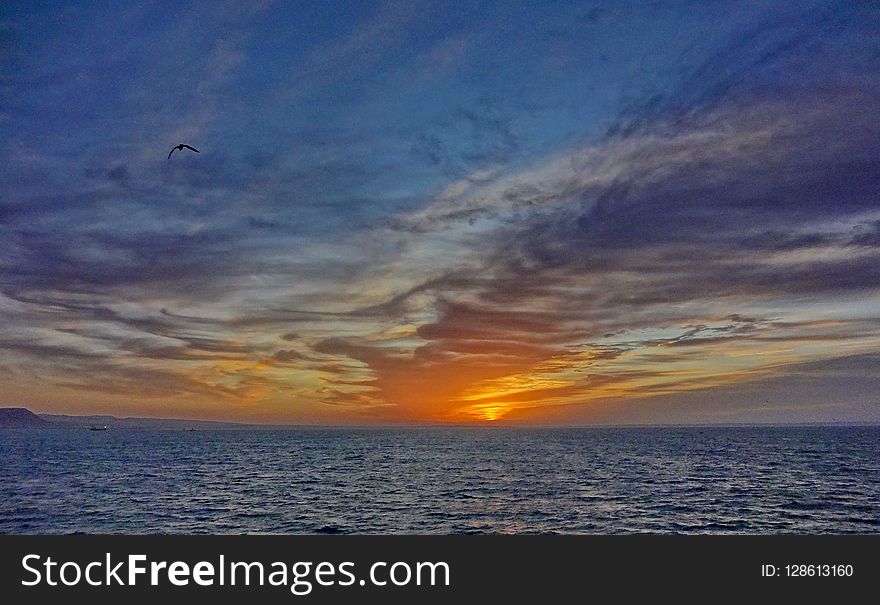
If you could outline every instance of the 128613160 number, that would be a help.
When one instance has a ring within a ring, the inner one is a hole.
[[[760,574],[764,577],[852,577],[854,574],[854,567],[850,564],[807,564],[801,563],[799,564],[787,564],[780,566],[769,564],[762,565]]]

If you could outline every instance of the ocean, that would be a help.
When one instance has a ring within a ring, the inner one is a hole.
[[[509,429],[316,429],[264,431],[112,429],[98,432],[81,429],[0,429],[0,532],[9,534],[56,533],[366,533],[370,534],[503,533],[877,533],[880,529],[880,427],[741,427],[733,428]]]

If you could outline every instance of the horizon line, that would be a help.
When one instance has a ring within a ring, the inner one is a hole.
[[[22,406],[4,406],[0,409],[23,409],[49,422],[48,418],[70,418],[74,419],[109,418],[120,421],[139,421],[193,423],[231,426],[236,428],[253,429],[395,429],[446,428],[455,429],[489,428],[508,429],[581,429],[628,428],[705,428],[770,427],[807,427],[842,426],[880,427],[880,422],[871,420],[859,421],[855,420],[800,422],[726,422],[692,423],[627,423],[581,424],[540,423],[530,424],[523,422],[498,421],[476,422],[421,422],[341,423],[335,424],[313,423],[269,423],[165,417],[135,416],[116,416],[112,414],[73,414],[39,413]]]

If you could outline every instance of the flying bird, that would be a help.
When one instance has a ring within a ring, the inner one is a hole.
[[[168,155],[168,160],[176,149],[181,151],[185,148],[189,149],[194,152],[199,153],[199,150],[189,145],[181,143],[176,146],[172,148]]]

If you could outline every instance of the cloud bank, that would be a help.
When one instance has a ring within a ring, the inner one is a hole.
[[[846,3],[803,7],[734,5],[722,25],[713,7],[539,7],[513,11],[503,3],[454,15],[434,6],[419,12],[394,5],[301,15],[289,7],[230,4],[212,10],[195,5],[158,20],[148,7],[121,8],[107,33],[95,29],[102,14],[78,7],[59,12],[17,8],[3,15],[2,60],[0,207],[0,372],[10,397],[49,411],[97,411],[292,422],[507,421],[542,422],[681,422],[880,420],[872,363],[880,350],[880,149],[877,8]],[[165,160],[168,147],[185,139],[204,153]],[[61,55],[62,42],[91,31],[79,51]],[[829,368],[846,369],[847,392],[836,377],[815,388]],[[35,40],[46,33],[59,42],[36,50]]]

